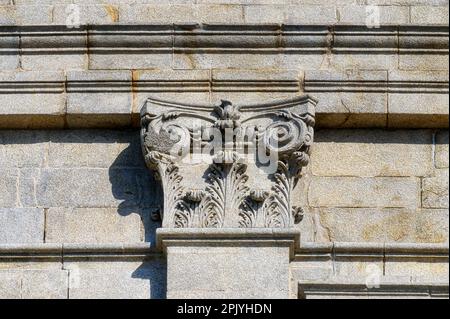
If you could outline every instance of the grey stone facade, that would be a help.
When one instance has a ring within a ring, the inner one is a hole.
[[[0,0],[0,298],[396,298],[448,298],[449,195],[448,0],[332,0],[327,2],[312,0],[89,0]],[[278,139],[292,146],[276,152],[295,174],[283,180],[294,187],[282,197],[276,181],[286,176],[278,171],[269,173],[250,163],[244,169],[232,152],[224,152],[223,164],[183,165],[166,156],[168,137],[161,128],[176,126],[192,134],[192,117],[202,117],[212,128],[258,127],[262,140],[281,124]],[[214,202],[208,173],[216,165],[216,182],[226,184],[222,211]],[[174,194],[164,181],[169,159],[183,181]],[[293,136],[287,128],[298,129]]]

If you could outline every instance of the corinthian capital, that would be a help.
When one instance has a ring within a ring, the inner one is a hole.
[[[217,228],[254,227],[287,228],[301,220],[303,209],[292,204],[292,192],[300,177],[302,169],[309,161],[309,150],[313,140],[314,114],[315,100],[308,96],[300,96],[291,99],[256,105],[236,105],[229,101],[223,101],[216,106],[193,105],[163,101],[152,98],[148,99],[141,112],[141,139],[143,152],[148,167],[155,171],[162,183],[164,194],[163,227],[213,227]]]

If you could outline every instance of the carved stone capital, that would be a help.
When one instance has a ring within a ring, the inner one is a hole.
[[[163,227],[172,228],[234,228],[238,227],[255,228],[288,228],[301,221],[304,210],[292,204],[292,193],[301,175],[302,168],[309,163],[309,149],[313,142],[315,116],[314,109],[316,101],[308,96],[300,96],[292,99],[257,105],[238,106],[228,101],[222,101],[220,105],[212,106],[190,105],[163,101],[152,98],[148,99],[141,112],[141,140],[143,153],[148,167],[155,171],[162,184],[164,194]]]

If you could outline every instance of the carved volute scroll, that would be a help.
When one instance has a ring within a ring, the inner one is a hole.
[[[162,210],[163,227],[172,228],[226,228],[241,227],[288,228],[301,221],[304,209],[293,204],[292,193],[301,175],[302,168],[309,163],[309,149],[313,142],[315,116],[314,109],[317,102],[309,96],[301,96],[292,99],[251,106],[238,106],[223,100],[219,106],[204,106],[167,102],[152,98],[148,99],[141,112],[141,141],[146,163],[150,169],[154,170],[157,178],[161,181],[164,195],[164,204]],[[261,173],[252,185],[249,181],[255,170]],[[194,175],[186,177],[189,173],[200,177],[192,186],[188,182]]]

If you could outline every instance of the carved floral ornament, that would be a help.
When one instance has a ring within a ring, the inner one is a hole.
[[[162,210],[163,227],[172,228],[223,228],[246,227],[287,228],[301,221],[304,209],[293,205],[292,193],[301,175],[302,168],[309,163],[309,149],[313,142],[315,118],[314,108],[317,102],[309,96],[300,96],[292,99],[265,104],[248,106],[238,106],[224,100],[218,106],[204,106],[167,102],[151,98],[147,100],[141,112],[141,141],[146,163],[150,169],[154,170],[157,178],[161,181],[164,195],[164,206]],[[192,172],[201,178],[201,182],[196,182],[194,187],[186,182]],[[253,177],[253,186],[249,181]]]

